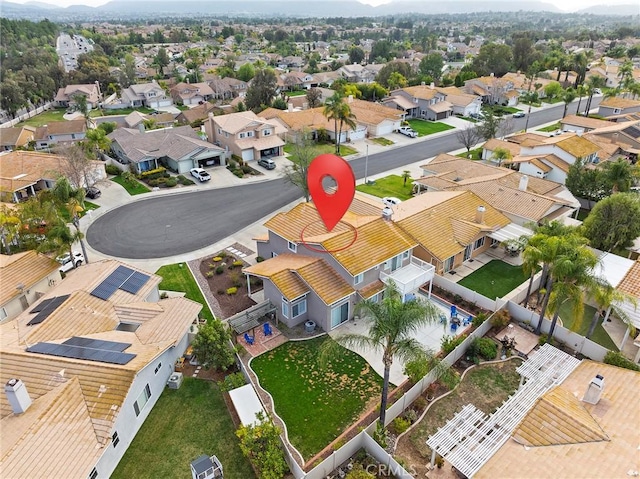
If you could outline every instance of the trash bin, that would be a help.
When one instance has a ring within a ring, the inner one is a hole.
[[[305,327],[305,331],[308,333],[312,333],[315,329],[316,325],[314,321],[309,321],[311,320],[307,321],[306,321],[304,325]]]

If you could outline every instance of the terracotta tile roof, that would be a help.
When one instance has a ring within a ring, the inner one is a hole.
[[[202,309],[202,304],[185,298],[169,298],[161,300],[155,305],[162,310],[153,317],[144,322],[135,332],[141,343],[146,345],[159,343],[164,344],[168,342],[176,344]]]
[[[542,171],[547,173],[551,171],[552,171],[553,168],[548,165],[544,163],[539,159],[538,158],[534,158],[529,161],[529,162],[538,168]]]
[[[591,129],[595,129],[610,126],[612,122],[593,118],[587,117],[580,115],[568,115],[559,121],[563,125],[572,125],[586,128]]]
[[[405,110],[413,109],[417,107],[417,105],[407,98],[403,96],[399,95],[395,95],[382,101],[385,103],[388,102],[393,102]]]
[[[300,130],[304,128],[315,129],[323,128],[328,131],[333,132],[335,128],[334,121],[330,121],[324,116],[322,107],[318,107],[301,111],[293,112],[283,111],[278,115],[278,119],[284,123],[290,130]]]
[[[9,147],[13,148],[27,145],[29,141],[34,140],[35,128],[31,127],[14,127],[10,128],[4,128],[0,129],[0,146]]]
[[[429,100],[434,98],[438,92],[436,89],[432,89],[430,86],[426,85],[416,85],[418,86],[406,87],[401,90],[415,98],[426,100]]]
[[[51,259],[34,251],[28,251],[11,255],[0,255],[0,305],[4,305],[10,300],[20,294],[15,285],[21,284],[24,285],[24,289],[28,290],[43,279],[49,275],[56,272],[59,267],[58,263]]]
[[[513,135],[508,137],[508,141],[525,146],[534,146],[539,144],[543,144],[548,137],[538,134],[528,132],[530,133],[525,133]]]
[[[517,156],[520,152],[520,147],[518,144],[508,141],[492,138],[483,145],[483,149],[494,151],[499,148],[503,148],[510,152],[511,156],[513,157]]]
[[[347,99],[346,101],[355,117],[357,123],[368,125],[377,125],[385,121],[396,121],[402,119],[404,113],[399,110],[376,103],[355,99],[349,100]]]
[[[636,107],[640,106],[640,101],[626,98],[614,97],[610,97],[602,100],[600,106],[611,108],[618,108],[622,109],[627,108]]]
[[[46,136],[51,135],[66,135],[76,133],[83,133],[87,131],[86,123],[84,119],[79,119],[81,120],[55,121],[49,122],[46,126],[42,127],[45,135],[36,134],[36,139],[42,139]]]
[[[559,137],[555,137],[555,145],[577,158],[582,158],[597,152],[599,150],[598,146],[583,137],[576,135],[570,135],[566,137],[563,135]]]
[[[252,127],[257,128],[266,125],[274,127],[276,126],[273,122],[259,117],[251,111],[233,113],[214,117],[213,122],[216,128],[219,127],[223,130],[231,134],[235,134],[247,128]]]
[[[416,246],[417,242],[393,222],[380,217],[375,220],[361,226],[357,227],[357,239],[353,242],[354,231],[350,230],[335,236],[323,242],[322,245],[348,272],[354,276],[370,269]]]
[[[560,477],[567,479],[627,477],[630,470],[639,470],[638,456],[640,409],[628,405],[636,405],[638,392],[640,388],[640,373],[584,359],[559,387],[564,392],[556,398],[548,398],[546,406],[555,416],[555,422],[539,414],[538,405],[532,411],[533,417],[526,416],[522,423],[540,431],[545,429],[539,440],[550,439],[562,440],[561,435],[576,434],[580,440],[591,434],[593,438],[598,426],[609,440],[597,440],[593,442],[562,443],[550,446],[527,447],[513,440],[508,440],[473,477],[480,479],[503,477],[517,477],[521,479],[535,479],[543,477]],[[569,399],[569,395],[581,401],[589,383],[598,373],[605,377],[605,386],[599,403],[594,405],[583,402],[579,403],[593,421],[586,417],[584,412],[577,409],[574,401]],[[575,428],[587,428],[581,432]]]
[[[270,278],[273,283],[287,300],[292,301],[309,292],[310,288],[304,283],[300,277],[290,270],[284,270],[270,277]]]
[[[262,137],[258,138],[254,137],[236,140],[236,144],[240,149],[244,149],[253,148],[257,150],[261,150],[283,146],[286,144],[279,136],[275,135],[269,135],[271,136]]]
[[[323,259],[318,260],[300,268],[295,271],[300,277],[322,300],[325,304],[330,305],[352,294],[355,290]]]
[[[476,195],[469,191],[448,191],[446,192],[425,193],[397,205],[394,212],[394,221],[414,238],[427,250],[437,258],[442,261],[463,250],[469,243],[473,237],[484,231],[489,231],[503,227],[510,223],[509,219]],[[480,224],[475,223],[476,210],[480,206],[485,206],[484,222]]]
[[[428,109],[436,113],[439,113],[451,110],[453,106],[449,101],[441,101],[432,105],[428,105]]]
[[[568,163],[557,156],[553,154],[549,154],[539,158],[540,159],[551,164],[566,173],[568,173],[570,166]]]
[[[624,293],[628,294],[639,299],[640,299],[640,260],[637,260],[627,273],[623,279],[617,287],[617,289]]]
[[[364,299],[368,299],[372,297],[385,289],[386,285],[380,280],[377,280],[358,290],[359,295]]]

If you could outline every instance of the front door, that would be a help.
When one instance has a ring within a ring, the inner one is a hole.
[[[467,245],[464,251],[464,260],[462,261],[465,261],[471,258],[472,250],[472,245],[470,244],[471,245]]]
[[[331,327],[332,329],[336,327],[342,323],[348,320],[349,312],[349,303],[348,301],[344,303],[335,307],[331,311]]]

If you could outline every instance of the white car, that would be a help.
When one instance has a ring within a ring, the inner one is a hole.
[[[513,118],[521,118],[525,117],[525,113],[523,112],[517,112],[513,114]]]
[[[405,127],[401,127],[398,129],[398,133],[400,133],[406,136],[413,138],[418,137],[417,132],[410,127],[404,126]]]
[[[395,197],[385,197],[381,199],[383,200],[382,201],[385,206],[389,207],[397,205],[401,203],[401,200]]]
[[[190,170],[190,174],[201,182],[209,181],[211,178],[210,174],[205,170],[201,168],[193,168]]]
[[[59,269],[60,272],[66,272],[72,269],[79,267],[86,260],[81,252],[74,251],[73,254],[67,253],[57,257],[56,261],[62,265]]]

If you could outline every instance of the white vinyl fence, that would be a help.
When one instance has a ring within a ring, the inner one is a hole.
[[[434,275],[433,284],[456,295],[458,295],[468,302],[473,303],[486,310],[493,311],[499,310],[499,303],[494,299],[488,298],[472,290],[458,284],[440,275]]]
[[[10,128],[23,121],[33,117],[51,108],[51,101],[33,110],[28,111],[25,113],[18,116],[12,120],[8,121],[4,123],[0,124],[0,128]]]

